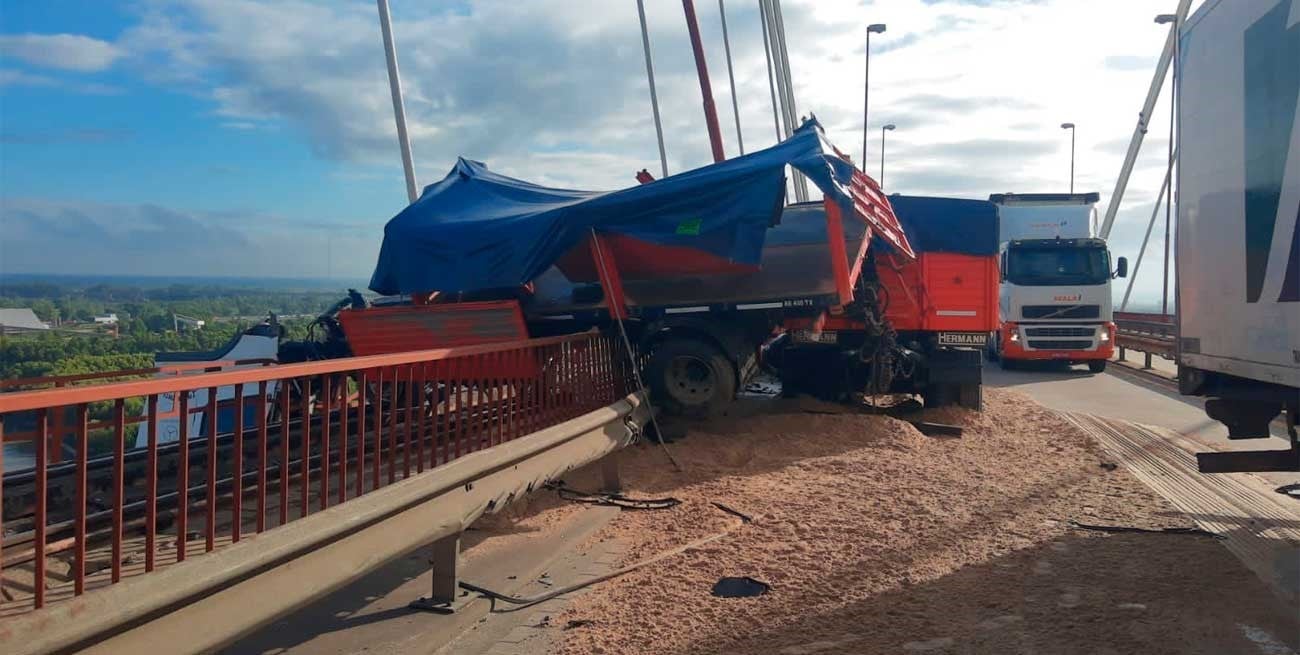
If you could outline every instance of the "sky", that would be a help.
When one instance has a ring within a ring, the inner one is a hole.
[[[405,206],[406,198],[376,7],[371,0],[129,0],[121,2],[0,0],[0,273],[72,273],[369,278],[386,221]],[[1070,136],[1059,124],[1076,123],[1075,190],[1099,192],[1106,206],[1168,30],[1152,17],[1175,9],[1176,0],[782,0],[798,112],[816,114],[831,141],[860,159],[863,130],[864,25],[885,22],[888,31],[872,35],[868,173],[879,175],[881,126],[889,122],[885,179],[887,192],[977,198],[1000,192],[1064,192],[1069,188]],[[460,156],[485,162],[494,170],[547,185],[611,190],[633,185],[635,171],[659,169],[635,0],[389,0],[419,185],[440,180]],[[680,1],[645,0],[670,173],[711,162],[695,69]],[[776,140],[756,0],[729,0],[726,8],[743,140],[748,152]],[[1134,259],[1163,176],[1169,123],[1166,91],[1162,96],[1111,237],[1114,253]],[[738,144],[717,2],[696,0],[727,155],[736,156]],[[1147,259],[1133,294],[1150,302],[1160,295],[1160,258]],[[1158,228],[1148,248],[1160,255],[1164,236]]]

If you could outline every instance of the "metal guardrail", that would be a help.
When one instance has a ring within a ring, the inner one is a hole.
[[[1170,314],[1123,312],[1115,312],[1114,317],[1117,329],[1116,345],[1119,349],[1118,358],[1122,361],[1126,360],[1127,349],[1135,350],[1144,353],[1144,368],[1152,368],[1151,359],[1153,354],[1172,361],[1176,355],[1176,317]]]
[[[210,552],[235,543],[248,534],[268,531],[473,453],[564,422],[625,397],[634,387],[631,365],[619,339],[594,333],[496,344],[352,358],[0,394],[0,418],[33,413],[35,457],[30,514],[0,517],[0,629],[6,617],[44,607],[48,603],[184,562],[191,552]],[[71,485],[53,494],[47,445],[53,416],[71,413],[76,456],[69,468]],[[89,477],[90,405],[107,403],[115,409],[108,433],[113,443],[112,463]],[[142,458],[134,451],[128,479],[128,435],[124,400],[143,398],[149,439]],[[159,444],[159,405],[173,406],[181,417],[200,415],[198,435],[181,419],[176,444]],[[190,409],[192,394],[215,398],[222,387],[235,387],[231,401]],[[233,427],[219,433],[218,415],[228,408]],[[71,558],[54,557],[56,572],[48,565],[58,551],[72,551]],[[292,390],[270,395],[268,389]]]

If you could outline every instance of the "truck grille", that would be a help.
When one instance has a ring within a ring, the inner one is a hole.
[[[1090,338],[1094,336],[1095,332],[1095,328],[1089,327],[1025,327],[1025,333],[1027,337],[1085,337]]]
[[[1084,341],[1078,340],[1027,340],[1029,348],[1041,350],[1087,350],[1092,348],[1092,341],[1088,340]]]
[[[1060,311],[1061,313],[1053,316],[1053,318],[1071,319],[1094,319],[1100,317],[1100,305],[1081,305],[1066,309],[1069,305],[1026,305],[1021,307],[1023,319],[1035,319],[1042,318]]]

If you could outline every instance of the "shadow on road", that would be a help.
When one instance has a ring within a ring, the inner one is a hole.
[[[1014,369],[1001,369],[998,362],[993,362],[986,365],[986,374],[985,383],[995,387],[1012,387],[1049,381],[1073,380],[1098,375],[1091,372],[1083,365],[1069,365],[1064,363],[1051,361],[1018,362]]]

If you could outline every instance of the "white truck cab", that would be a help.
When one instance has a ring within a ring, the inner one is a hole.
[[[1127,261],[1121,257],[1114,272],[1105,240],[1092,237],[1090,223],[1098,193],[1078,194],[993,194],[989,200],[998,206],[1001,238],[1000,257],[999,331],[993,340],[993,353],[1006,369],[1023,360],[1046,360],[1088,364],[1091,371],[1101,372],[1114,351],[1115,326],[1112,313],[1111,278],[1126,276]]]

